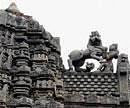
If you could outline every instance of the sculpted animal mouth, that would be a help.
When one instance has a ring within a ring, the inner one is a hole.
[[[99,38],[95,38],[95,41],[100,41],[100,39]]]
[[[93,38],[95,39],[91,39],[91,44],[94,46],[99,46],[101,41],[99,38]]]
[[[96,37],[95,38],[91,38],[92,43],[93,42],[100,41],[100,38]]]

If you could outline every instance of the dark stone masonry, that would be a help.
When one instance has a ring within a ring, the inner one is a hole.
[[[87,46],[85,50],[75,50],[70,52],[68,62],[69,69],[65,69],[62,61],[61,54],[61,50],[60,41],[59,37],[53,37],[46,29],[30,16],[25,15],[19,11],[15,3],[12,3],[8,8],[4,10],[0,10],[0,108],[130,108],[130,83],[129,79],[130,73],[130,67],[127,54],[120,54],[118,50],[118,45],[115,43],[110,45],[109,47],[103,46],[100,34],[96,31],[91,32]],[[94,63],[87,62],[86,63],[87,59],[92,59],[96,60],[101,64],[94,72],[93,70],[95,67]],[[116,74],[113,70],[113,59],[117,59],[117,63]],[[85,64],[85,68],[81,67]]]

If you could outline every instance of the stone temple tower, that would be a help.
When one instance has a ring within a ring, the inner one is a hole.
[[[13,3],[5,10],[0,10],[0,93],[0,108],[62,108],[64,107],[63,102],[63,82],[61,79],[61,74],[64,69],[63,67],[62,60],[60,56],[61,55],[60,46],[60,41],[58,37],[53,37],[50,33],[46,31],[42,25],[41,25],[35,20],[30,16],[24,14],[20,12],[15,3]]]
[[[103,46],[100,34],[96,31],[91,32],[91,33],[87,46],[85,50],[75,50],[70,52],[68,62],[69,69],[65,69],[62,61],[61,54],[60,37],[53,37],[49,32],[45,30],[43,26],[39,24],[39,22],[35,20],[29,15],[24,15],[17,7],[15,3],[12,3],[8,8],[4,10],[0,10],[0,108],[130,108],[130,66],[127,54],[122,53],[120,54],[118,50],[118,44],[115,43],[110,45],[109,47]],[[87,62],[88,59],[92,59],[97,60],[100,64],[98,68],[94,72],[93,70],[95,66],[94,63]],[[117,64],[113,64],[113,59],[117,60]],[[115,72],[112,65],[116,65],[116,70]],[[85,64],[85,68],[81,67]]]

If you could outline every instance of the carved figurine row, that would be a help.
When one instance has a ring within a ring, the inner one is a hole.
[[[98,61],[99,61],[100,65],[97,70],[102,72],[106,71],[104,72],[113,72],[113,65],[112,61],[113,59],[117,59],[119,54],[118,47],[118,45],[117,44],[113,44],[109,46],[109,52],[108,50],[107,52],[108,48],[103,46],[102,43],[102,41],[100,37],[101,37],[97,31],[94,31],[93,33],[92,31],[87,45],[87,49],[83,50],[76,50],[72,51],[69,55],[68,63],[69,67],[69,70],[73,70],[74,67],[75,71],[79,72],[83,71],[86,72],[90,72],[93,68],[94,70],[94,63],[91,63],[87,62],[86,65],[86,69],[84,69],[80,68],[84,65],[86,59],[94,59]]]

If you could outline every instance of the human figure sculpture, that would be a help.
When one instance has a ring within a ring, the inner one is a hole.
[[[109,51],[108,53],[106,50],[106,54],[104,51],[103,61],[102,59],[100,62],[101,63],[98,69],[96,69],[102,72],[104,71],[105,72],[110,71],[108,72],[113,72],[113,63],[112,62],[113,58],[117,59],[119,54],[118,47],[118,45],[116,44],[112,44],[111,46],[110,44]]]
[[[91,32],[91,33],[88,44],[87,45],[87,49],[85,50],[76,50],[72,51],[69,55],[68,63],[69,67],[69,70],[73,70],[73,65],[75,69],[75,71],[80,72],[78,71],[83,71],[83,69],[79,67],[83,66],[84,63],[86,59],[87,59],[91,58],[99,61],[102,60],[103,50],[107,48],[102,46],[102,41],[101,41],[99,33],[96,31],[93,32]]]

